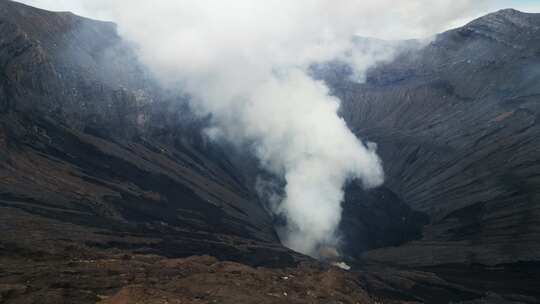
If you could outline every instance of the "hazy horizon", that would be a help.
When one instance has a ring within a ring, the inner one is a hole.
[[[428,31],[424,32],[413,29],[405,39],[420,39],[454,28],[462,26],[471,21],[482,16],[502,9],[506,9],[510,8],[529,13],[540,13],[540,2],[535,0],[479,0],[481,1],[470,2],[468,9],[463,11],[463,15],[449,18],[443,14],[440,19],[443,20],[448,20],[445,24],[438,26],[436,30]],[[99,20],[111,21],[115,21],[113,16],[98,1],[76,0],[15,0],[18,2],[44,9],[54,11],[68,11],[82,16]],[[391,35],[382,35],[368,31],[364,32],[360,31],[356,34],[367,37],[375,37],[383,39],[396,39]],[[448,5],[448,8],[444,10],[447,14],[452,14],[452,5]],[[410,3],[422,1],[416,1],[407,1]],[[458,1],[467,3],[468,0]],[[406,3],[402,0],[401,3]]]

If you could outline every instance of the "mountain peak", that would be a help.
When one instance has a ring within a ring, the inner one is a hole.
[[[57,43],[65,33],[75,32],[84,25],[84,27],[92,27],[94,31],[103,33],[108,31],[107,35],[112,36],[116,34],[116,28],[115,23],[99,21],[79,16],[69,12],[53,12],[33,7],[20,3],[8,0],[0,0],[0,21],[15,26],[22,32],[32,39],[43,42],[52,44]]]
[[[531,27],[536,28],[540,27],[540,14],[534,13],[527,13],[515,9],[509,8],[507,9],[503,9],[489,14],[474,20],[465,26],[467,27],[474,26],[488,27],[494,30],[500,30],[507,27],[516,28],[526,28]]]
[[[463,39],[471,40],[477,39],[486,40],[500,44],[506,45],[512,48],[521,50],[530,49],[539,43],[540,31],[540,14],[523,12],[513,9],[504,9],[486,15],[476,19],[461,27],[439,35],[438,37],[442,37],[453,36],[455,40],[449,40],[456,42],[456,46],[461,45],[464,41]]]
[[[505,9],[501,9],[491,14],[500,15],[510,15],[523,14],[527,14],[527,13],[511,8],[507,8]]]

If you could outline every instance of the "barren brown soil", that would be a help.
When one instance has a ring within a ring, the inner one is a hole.
[[[27,252],[28,258],[22,258],[23,254],[0,257],[0,303],[12,304],[35,303],[63,303],[140,304],[222,303],[373,303],[353,275],[335,267],[322,265],[314,262],[303,262],[296,267],[275,269],[260,267],[251,267],[240,263],[220,261],[210,256],[195,256],[183,259],[170,259],[155,255],[115,254],[108,255],[81,251],[79,257],[48,256]]]

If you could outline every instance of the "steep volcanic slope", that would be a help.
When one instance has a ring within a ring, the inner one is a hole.
[[[367,84],[351,83],[341,71],[324,75],[336,95],[343,99],[343,115],[359,135],[377,142],[386,167],[387,185],[366,193],[356,184],[348,185],[342,226],[346,252],[362,271],[347,273],[310,261],[293,268],[270,269],[245,266],[288,266],[309,260],[280,246],[270,220],[240,174],[220,148],[206,142],[199,134],[205,120],[193,118],[180,95],[162,91],[138,63],[130,47],[118,37],[113,24],[88,20],[69,13],[51,13],[4,0],[0,0],[0,232],[0,303],[93,303],[102,298],[104,303],[161,303],[165,300],[201,303],[290,303],[319,302],[370,303],[362,288],[385,298],[377,302],[394,303],[388,299],[434,303],[470,300],[475,303],[539,302],[539,274],[539,136],[538,117],[540,93],[540,16],[506,10],[480,19],[460,29],[444,33],[424,49],[403,54],[395,61],[370,71]],[[219,262],[212,258],[169,259],[165,258],[205,254],[242,263]]]
[[[366,85],[349,82],[343,69],[326,73],[325,78],[331,85],[335,94],[343,99],[343,115],[356,133],[378,143],[387,178],[386,186],[412,208],[429,215],[429,224],[424,227],[421,239],[401,246],[369,251],[364,258],[408,266],[431,266],[455,264],[452,275],[446,272],[450,267],[440,267],[450,277],[468,277],[472,271],[480,274],[481,265],[499,265],[498,269],[490,268],[490,275],[476,278],[497,290],[519,286],[539,295],[538,265],[540,255],[540,14],[527,14],[512,10],[503,10],[476,20],[461,28],[438,35],[432,43],[418,51],[405,52],[392,62],[370,70]],[[532,273],[518,279],[511,276],[512,271],[519,272],[529,268]],[[482,264],[473,270],[466,267],[472,264]]]
[[[241,184],[222,151],[200,138],[200,127],[204,122],[191,118],[189,111],[175,95],[161,92],[137,62],[131,50],[117,35],[114,24],[89,20],[67,13],[51,13],[8,1],[0,1],[0,231],[0,242],[6,246],[51,252],[61,251],[74,245],[104,248],[116,248],[178,256],[206,253],[231,260],[239,260],[254,264],[287,264],[294,261],[294,255],[280,246],[269,217],[258,203],[254,195]]]
[[[131,48],[117,36],[114,25],[82,18],[69,13],[52,13],[4,0],[0,1],[0,303],[312,303],[316,302],[373,303],[355,275],[297,254],[281,246],[272,225],[272,221],[219,147],[205,141],[199,134],[206,121],[194,117],[185,104],[184,97],[160,89],[137,62]],[[212,255],[203,257],[177,258],[201,254]]]

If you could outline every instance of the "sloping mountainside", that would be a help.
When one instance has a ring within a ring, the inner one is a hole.
[[[205,143],[197,131],[204,122],[193,119],[179,97],[158,91],[127,45],[118,38],[114,24],[88,20],[69,13],[51,13],[7,1],[0,1],[0,227],[0,242],[7,247],[21,247],[48,252],[61,251],[70,246],[127,249],[170,256],[185,256],[204,253],[231,260],[242,260],[253,264],[282,265],[294,262],[294,255],[280,246],[269,217],[252,194],[235,175],[224,154],[216,147]]]
[[[344,253],[354,270],[348,272],[290,251],[280,244],[272,219],[254,193],[251,162],[221,146],[205,141],[200,132],[208,122],[191,114],[184,95],[161,89],[138,61],[132,47],[118,36],[114,24],[82,18],[69,13],[52,13],[5,0],[0,0],[0,303],[450,303],[537,303],[540,298],[540,192],[540,148],[538,118],[540,95],[540,16],[505,10],[480,19],[460,29],[441,34],[428,47],[411,47],[394,61],[372,68],[364,85],[348,81],[347,69],[329,65],[321,75],[343,101],[343,116],[358,135],[378,143],[387,176],[386,186],[366,192],[354,182],[347,186],[343,221]]]
[[[347,69],[337,67],[327,68],[322,75],[343,102],[343,116],[358,135],[378,143],[378,150],[383,160],[387,177],[386,186],[413,210],[426,214],[430,220],[423,228],[421,238],[398,246],[368,251],[356,256],[367,260],[432,270],[449,279],[504,292],[528,291],[538,297],[540,288],[540,22],[540,14],[527,14],[512,10],[503,10],[478,19],[463,27],[438,35],[434,41],[419,50],[405,51],[393,61],[371,69],[366,84],[356,84],[348,80]],[[351,236],[354,231],[344,231]]]
[[[85,19],[69,13],[52,13],[5,0],[0,1],[0,303],[103,303],[311,303],[316,302],[373,303],[356,275],[298,254],[282,246],[273,227],[272,220],[220,147],[207,142],[200,134],[206,122],[191,113],[183,95],[162,90],[138,62],[131,46],[120,39],[114,24]]]

